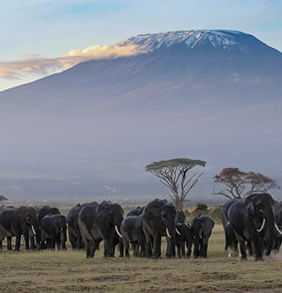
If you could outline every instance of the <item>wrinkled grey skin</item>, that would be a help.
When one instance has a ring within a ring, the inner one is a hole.
[[[207,257],[208,244],[209,240],[210,237],[215,224],[213,220],[210,217],[206,216],[201,216],[199,213],[193,220],[191,224],[191,230],[194,236],[194,256],[195,258],[200,257]]]

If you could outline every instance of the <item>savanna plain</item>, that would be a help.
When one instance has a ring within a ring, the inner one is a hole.
[[[103,245],[93,259],[86,259],[84,251],[72,251],[68,245],[68,251],[33,251],[7,252],[4,248],[0,253],[1,273],[0,284],[1,292],[114,292],[247,292],[282,292],[282,255],[269,256],[262,262],[255,262],[253,257],[249,257],[247,261],[240,261],[237,255],[229,258],[224,250],[224,233],[221,225],[217,224],[210,239],[208,258],[204,259],[185,258],[179,259],[169,259],[163,258],[156,260],[131,257],[127,259],[118,257],[107,259],[103,259]],[[165,241],[162,245],[163,255],[165,255]]]

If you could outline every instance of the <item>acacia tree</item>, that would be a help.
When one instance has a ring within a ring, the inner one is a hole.
[[[5,196],[1,195],[0,196],[0,201],[7,200],[7,198]]]
[[[189,171],[196,166],[200,166],[204,167],[207,163],[205,161],[188,159],[186,158],[176,158],[178,159],[165,160],[157,162],[153,162],[145,167],[145,170],[155,176],[160,178],[160,182],[164,185],[169,188],[171,197],[177,209],[182,211],[185,198],[189,192],[197,183],[203,172],[199,174],[197,172],[192,174],[188,176]]]
[[[239,168],[224,168],[220,173],[214,177],[214,182],[219,183],[225,185],[226,188],[222,189],[223,190],[217,191],[213,190],[213,195],[220,195],[229,199],[242,199],[253,193],[267,192],[272,189],[281,188],[277,185],[276,181],[262,174],[253,172],[244,172],[239,170]]]

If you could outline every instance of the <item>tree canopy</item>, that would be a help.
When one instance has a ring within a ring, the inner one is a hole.
[[[7,199],[5,196],[1,195],[0,196],[0,201],[8,200]]]
[[[260,173],[239,171],[239,168],[224,168],[220,173],[214,177],[214,182],[223,184],[226,188],[219,191],[213,191],[213,195],[220,195],[225,197],[229,199],[240,199],[244,198],[253,193],[267,192],[272,189],[281,188],[277,185],[276,181]]]
[[[175,158],[177,159],[164,160],[152,163],[146,166],[145,170],[155,176],[160,178],[160,182],[164,185],[169,188],[171,194],[169,194],[178,210],[182,210],[184,201],[186,197],[189,192],[197,183],[203,172],[199,174],[195,173],[188,176],[188,172],[193,168],[197,166],[205,167],[206,163],[205,161],[189,159],[187,158]]]

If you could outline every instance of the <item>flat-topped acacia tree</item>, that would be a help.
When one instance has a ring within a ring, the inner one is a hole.
[[[200,166],[205,167],[206,163],[205,161],[189,159],[187,158],[175,158],[177,159],[164,160],[152,163],[146,166],[145,170],[155,176],[160,178],[160,182],[164,185],[169,188],[171,194],[169,194],[178,210],[182,211],[183,207],[184,201],[189,192],[197,183],[199,179],[203,174],[203,172],[199,173],[195,172],[195,173],[189,175],[189,171],[196,166]]]
[[[242,171],[237,168],[231,167],[233,168],[224,168],[219,174],[214,177],[214,182],[217,183],[223,184],[225,188],[218,191],[213,190],[213,195],[220,195],[226,198],[231,199],[243,199],[252,194],[253,193],[265,193],[272,189],[280,188],[276,181],[260,173],[250,172],[246,172]]]
[[[1,195],[0,196],[0,201],[8,200],[7,199],[5,196]]]

